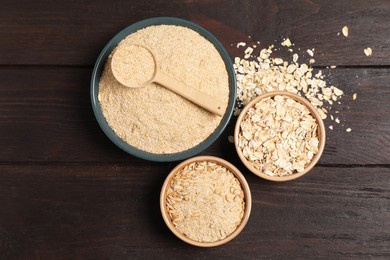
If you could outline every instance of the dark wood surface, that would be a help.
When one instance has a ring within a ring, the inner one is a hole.
[[[0,250],[0,259],[150,259],[191,258],[196,259],[223,258],[312,259],[317,257],[327,259],[390,259],[390,2],[386,0],[326,1],[288,0],[270,1],[230,1],[208,0],[180,1],[46,1],[6,0],[1,2],[0,15]],[[304,56],[306,48],[316,48],[316,67],[328,75],[328,80],[346,92],[341,104],[336,106],[343,125],[337,125],[328,118],[324,124],[334,126],[334,131],[327,131],[326,148],[319,164],[305,177],[286,183],[272,183],[259,179],[243,167],[227,137],[233,133],[234,118],[219,139],[202,154],[219,156],[232,162],[244,173],[252,190],[253,206],[249,223],[238,237],[226,245],[209,249],[193,247],[177,239],[166,227],[159,211],[159,192],[165,177],[177,163],[158,163],[145,161],[124,153],[107,139],[96,122],[90,105],[89,84],[93,65],[100,51],[112,36],[125,27],[140,20],[158,16],[171,16],[184,18],[198,23],[214,34],[233,57],[242,54],[234,45],[240,41],[259,40],[264,47],[289,36]],[[349,26],[350,37],[337,36],[344,24]],[[362,50],[369,45],[373,50],[373,56],[367,58]],[[358,93],[358,100],[352,101],[352,93]],[[331,65],[337,65],[336,70],[325,69]],[[351,133],[345,132],[346,127],[353,128]]]

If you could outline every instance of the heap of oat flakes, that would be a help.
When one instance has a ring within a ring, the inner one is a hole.
[[[193,240],[201,242],[214,242],[223,239],[233,233],[239,225],[243,217],[245,208],[244,193],[239,181],[230,170],[217,163],[209,161],[193,162],[176,173],[168,187],[166,203],[169,215],[175,228],[181,233]]]
[[[256,45],[246,47],[246,43],[241,42],[237,44],[237,48],[244,47],[244,58],[236,57],[234,65],[237,81],[237,94],[238,106],[235,111],[235,115],[240,114],[240,109],[257,96],[270,91],[288,91],[306,97],[317,110],[323,119],[327,118],[328,110],[325,106],[329,107],[343,95],[343,91],[333,85],[329,85],[325,80],[321,70],[315,73],[312,67],[304,63],[299,62],[299,56],[296,52],[292,54],[292,62],[287,61],[277,57],[271,57],[274,47],[273,45],[267,48],[262,49],[255,55]],[[289,52],[293,52],[292,45],[293,45],[289,39],[284,39],[281,45],[288,48]],[[314,56],[315,49],[308,49],[307,53],[310,57],[309,65],[315,63]]]
[[[315,119],[307,108],[298,102],[287,96],[276,95],[275,97],[269,97],[261,100],[248,110],[243,117],[238,135],[238,146],[241,150],[243,155],[254,168],[270,176],[284,176],[293,174],[297,172],[303,172],[305,168],[319,151],[319,140],[317,132],[318,125]]]

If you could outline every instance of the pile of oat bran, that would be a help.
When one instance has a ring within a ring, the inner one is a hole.
[[[123,86],[115,79],[110,67],[112,53],[107,61],[100,80],[98,97],[104,117],[109,125],[118,136],[130,145],[147,152],[159,154],[170,154],[187,150],[199,144],[212,134],[220,123],[221,117],[208,112],[169,90],[154,83],[142,88],[134,89]],[[217,99],[227,107],[229,95],[229,83],[225,63],[213,44],[196,32],[186,27],[170,25],[159,25],[144,28],[126,37],[120,44],[140,44],[146,46],[154,52],[160,70],[190,86],[196,88],[204,93]]]

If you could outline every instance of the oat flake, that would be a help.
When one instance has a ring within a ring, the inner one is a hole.
[[[346,26],[345,25],[342,29],[342,34],[346,37],[348,37],[349,33],[349,28]]]
[[[366,56],[372,56],[372,49],[369,47],[368,47],[364,49],[364,52]]]

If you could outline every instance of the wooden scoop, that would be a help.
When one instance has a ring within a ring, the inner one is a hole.
[[[208,111],[220,116],[223,116],[224,112],[224,107],[221,102],[210,96],[198,90],[188,86],[172,77],[159,70],[155,56],[149,49],[141,45],[126,45],[122,46],[118,46],[112,57],[111,68],[114,76],[118,82],[127,87],[136,88],[143,87],[153,82],[158,84],[174,92]]]

